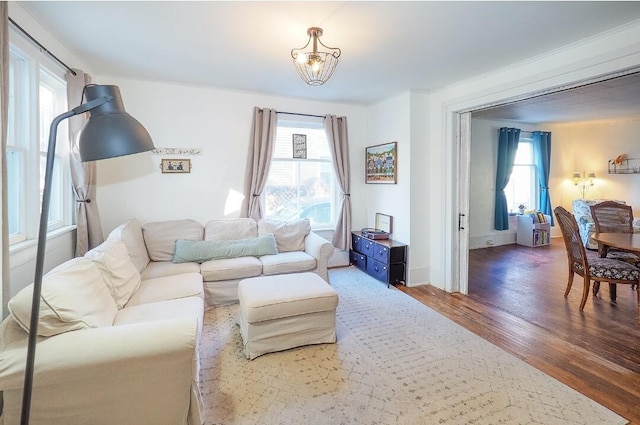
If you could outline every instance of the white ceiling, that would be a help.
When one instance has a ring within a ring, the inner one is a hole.
[[[176,82],[266,93],[281,96],[366,105],[408,89],[429,90],[524,60],[640,19],[640,1],[584,1],[553,2],[501,1],[494,2],[432,1],[347,1],[343,2],[149,1],[30,1],[18,3],[63,42],[97,74]],[[340,62],[331,80],[323,86],[311,87],[302,82],[291,63],[290,50],[304,45],[307,40],[306,30],[310,25],[324,28],[323,43],[342,50]]]

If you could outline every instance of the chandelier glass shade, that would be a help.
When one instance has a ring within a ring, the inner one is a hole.
[[[305,46],[300,48],[291,50],[291,55],[293,59],[293,63],[300,77],[308,84],[314,86],[322,85],[329,80],[336,68],[341,52],[339,48],[328,47],[321,42],[320,38],[323,34],[323,29],[316,27],[310,27],[307,32],[309,38]]]

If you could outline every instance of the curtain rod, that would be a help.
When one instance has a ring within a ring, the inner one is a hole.
[[[63,62],[39,42],[25,30],[19,25],[10,17],[8,19],[10,23],[20,31],[34,43],[43,51],[75,76],[77,75],[76,72]]]
[[[324,116],[309,114],[294,113],[290,112],[286,112],[276,111],[277,114],[284,114],[291,115],[304,116],[311,117],[324,118]]]

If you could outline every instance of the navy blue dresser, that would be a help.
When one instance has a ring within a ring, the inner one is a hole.
[[[360,231],[354,231],[352,234],[352,248],[350,251],[350,262],[354,265],[374,278],[387,284],[401,282],[406,284],[406,277],[407,245],[390,239],[384,240],[375,240],[363,237]]]

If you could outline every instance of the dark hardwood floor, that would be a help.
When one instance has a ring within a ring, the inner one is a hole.
[[[582,313],[578,310],[582,289],[582,277],[576,276],[569,298],[563,298],[568,274],[565,248],[561,238],[554,238],[550,246],[537,248],[514,245],[501,246],[469,251],[469,295],[450,294],[428,285],[410,288],[401,285],[397,287],[440,313],[629,420],[631,424],[640,425],[640,322],[637,317],[636,293],[627,285],[618,285],[617,303],[610,302],[608,285],[603,284],[598,297],[590,297]]]

